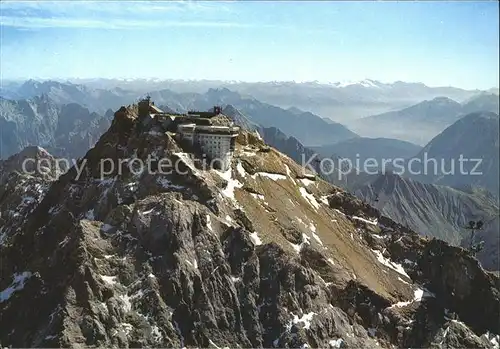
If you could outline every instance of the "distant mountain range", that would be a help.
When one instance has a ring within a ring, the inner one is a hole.
[[[329,144],[359,136],[342,125],[334,122],[327,122],[317,115],[295,109],[286,110],[260,101],[248,95],[244,95],[226,88],[210,89],[204,93],[183,92],[179,93],[167,89],[153,90],[127,90],[117,86],[107,89],[76,84],[53,81],[40,82],[33,80],[29,80],[21,84],[9,84],[0,91],[0,95],[9,100],[28,99],[44,94],[53,102],[60,105],[77,103],[93,112],[103,114],[109,109],[115,110],[124,105],[129,105],[148,94],[156,104],[167,107],[174,111],[201,110],[207,110],[218,104],[225,106],[230,104],[245,113],[251,121],[266,127],[277,127],[287,134],[295,137],[305,144],[312,145]]]
[[[239,83],[231,84],[230,88],[244,94],[249,94],[262,101],[286,108],[294,106],[340,122],[406,107],[428,99],[444,96],[460,101],[469,98],[481,91],[471,91],[450,87],[429,87],[420,83],[409,83],[405,82],[383,83],[379,81],[367,79],[355,82],[323,84],[316,82],[297,83],[293,82],[258,83]]]
[[[499,96],[498,89],[496,89],[496,93],[482,93],[467,100],[463,105],[461,112],[463,114],[467,114],[479,111],[488,111],[496,113],[499,113]]]
[[[107,90],[97,87],[50,81],[40,82],[30,80],[18,85],[7,85],[2,92],[14,91],[19,95],[30,95],[45,91],[39,96],[15,101],[2,99],[0,109],[0,122],[2,126],[1,150],[3,158],[18,151],[29,145],[43,145],[57,156],[82,155],[82,151],[88,149],[108,125],[112,112],[108,109],[107,117],[88,109],[85,105],[97,105],[101,109],[112,108],[113,104],[125,105],[133,102],[145,95],[116,86]],[[371,139],[360,137],[344,126],[293,106],[285,109],[262,102],[252,97],[225,88],[211,89],[204,93],[177,93],[170,90],[160,90],[148,92],[155,103],[170,111],[207,110],[217,104],[224,106],[226,114],[240,114],[240,125],[243,121],[247,129],[269,128],[276,127],[288,137],[292,137],[303,146],[314,149],[324,157],[337,156],[351,158],[359,153],[361,162],[368,158],[387,158],[412,157],[419,146],[394,139]],[[374,132],[385,127],[385,133],[395,133],[399,129],[416,136],[427,128],[437,133],[462,117],[465,112],[478,109],[498,109],[498,99],[496,95],[484,92],[467,98],[461,104],[446,97],[441,97],[422,102],[400,111],[382,114],[363,119],[363,124]],[[292,89],[316,87],[320,90],[327,87],[344,90],[379,89],[392,92],[396,96],[402,97],[413,91],[431,91],[425,85],[400,83],[382,84],[371,80],[356,84],[323,85],[314,83],[229,84],[235,86],[276,88],[286,86]],[[468,181],[433,178],[417,179],[428,182],[453,185],[474,184]],[[475,183],[494,191],[498,186],[493,180],[483,178]],[[482,156],[488,155],[484,150],[491,144],[498,144],[483,137],[485,146],[475,152]],[[457,89],[430,89],[434,91],[461,93],[464,98],[467,93]],[[455,143],[466,144],[461,138],[467,139],[467,126]],[[438,158],[445,155],[442,150],[432,153]],[[493,148],[489,157],[494,160],[497,148]],[[486,166],[492,166],[491,173],[496,174],[494,162]],[[455,130],[447,133],[448,138],[453,137]],[[497,139],[494,132],[490,138]],[[151,86],[145,83],[142,89]]]
[[[249,131],[258,131],[261,127],[261,126],[254,122],[253,122],[239,110],[230,104],[225,106],[222,110],[222,114],[227,115],[225,116],[230,116],[235,123],[240,126]]]
[[[498,205],[495,198],[486,191],[464,191],[448,187],[431,184],[426,184],[391,173],[371,176],[364,184],[358,183],[357,188],[353,188],[357,196],[363,199],[402,224],[406,225],[424,235],[429,235],[432,230],[433,236],[458,245],[467,232],[463,229],[469,220],[495,216],[498,212]]]
[[[45,95],[49,97],[54,103],[61,105],[74,103],[79,104],[93,112],[105,113],[108,109],[117,110],[120,106],[131,104],[138,98],[137,92],[125,90],[120,88],[102,89],[92,88],[84,85],[74,84],[67,82],[45,81],[28,80],[21,84],[11,84],[3,87],[0,91],[0,96],[6,99],[13,100],[31,99],[38,96]]]
[[[93,111],[105,112],[101,109],[93,110],[93,106],[106,109],[110,107],[115,109],[124,104],[130,104],[136,96],[152,91],[170,90],[179,93],[196,93],[201,94],[211,88],[215,89],[226,88],[247,97],[251,96],[259,101],[284,108],[295,107],[340,122],[400,109],[438,97],[443,96],[462,102],[482,92],[478,90],[467,90],[451,87],[429,87],[424,84],[398,81],[393,83],[383,83],[379,81],[366,79],[361,81],[329,83],[284,81],[251,83],[234,81],[203,80],[195,81],[151,79],[120,80],[116,79],[86,79],[82,80],[37,82],[33,80],[25,82],[5,83],[0,93],[4,98],[15,99],[30,98],[42,92],[48,93],[51,88],[52,93],[60,98],[63,104],[77,102]],[[72,85],[74,91],[68,91],[57,84]],[[82,90],[90,92],[91,100],[81,95]],[[498,89],[492,89],[487,92],[494,93]]]
[[[110,110],[104,115],[92,112],[78,104],[74,103],[63,105],[59,105],[46,94],[40,96],[16,101],[0,98],[0,158],[5,158],[20,151],[28,146],[40,145],[46,148],[58,157],[76,158],[84,155],[88,149],[92,147],[104,131],[108,129],[114,113]]]
[[[144,93],[148,91],[168,89],[181,93],[186,92],[202,93],[210,88],[227,88],[246,96],[251,96],[263,102],[284,108],[295,107],[341,122],[353,119],[408,107],[424,100],[429,100],[442,95],[461,102],[481,92],[477,90],[467,90],[451,87],[429,87],[424,84],[398,81],[393,83],[386,83],[368,79],[359,81],[330,83],[282,81],[249,83],[245,82],[233,81],[199,80],[199,81],[138,79],[134,80],[92,79],[94,80],[77,80],[73,82],[101,89],[110,89],[118,86],[127,90],[135,90]],[[489,91],[495,93],[495,88]]]
[[[424,101],[401,110],[389,112],[364,118],[350,123],[349,124],[353,129],[362,135],[368,135],[371,137],[385,137],[401,139],[421,145],[425,145],[427,142],[446,128],[462,117],[472,112],[481,111],[486,111],[498,113],[499,107],[498,95],[492,94],[482,93],[467,100],[462,104],[446,97],[440,97]]]

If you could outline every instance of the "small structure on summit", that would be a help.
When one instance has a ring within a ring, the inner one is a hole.
[[[152,114],[163,113],[163,111],[158,108],[153,104],[155,103],[151,101],[151,97],[147,94],[146,98],[142,99],[138,104],[139,117],[149,116]]]
[[[165,113],[154,105],[149,96],[148,96],[138,103],[139,108],[139,117],[143,125],[148,124],[152,122],[158,125],[165,131],[169,131],[175,133],[175,138],[179,141],[188,143],[194,149],[198,149],[207,156],[213,168],[219,169],[223,171],[230,169],[233,154],[235,147],[236,139],[241,129],[222,115],[220,106],[214,106],[213,110],[205,112],[201,111],[190,111],[186,114],[172,113]],[[221,119],[227,121],[221,123]]]

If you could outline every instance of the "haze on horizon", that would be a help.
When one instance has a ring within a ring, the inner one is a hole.
[[[431,86],[452,86],[470,89],[487,89],[499,86],[499,31],[498,2],[196,2],[32,2],[2,1],[0,17],[0,56],[2,79],[144,78],[202,80],[277,81],[310,81],[329,82],[371,79],[386,82],[400,81],[421,82]]]

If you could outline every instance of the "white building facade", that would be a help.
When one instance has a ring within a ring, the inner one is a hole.
[[[235,145],[236,138],[239,133],[239,127],[231,126],[199,125],[192,123],[188,124],[182,124],[177,127],[177,133],[180,140],[184,140],[190,143],[191,145],[199,147],[209,159],[214,168],[224,171],[228,170],[230,168]]]

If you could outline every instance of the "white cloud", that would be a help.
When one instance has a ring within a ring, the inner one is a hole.
[[[2,26],[20,28],[92,28],[105,29],[127,29],[150,28],[185,27],[214,27],[237,28],[251,28],[256,25],[234,22],[206,21],[172,21],[150,20],[140,20],[112,19],[106,20],[82,18],[57,18],[15,17],[0,16],[0,22]]]
[[[15,14],[17,12],[31,14],[36,14],[42,12],[49,15],[94,14],[137,14],[138,12],[145,13],[161,13],[186,10],[190,7],[184,2],[136,1],[129,1],[125,0],[120,2],[112,1],[6,1],[2,2],[1,7],[3,12],[8,11]]]
[[[23,30],[33,30],[47,28],[129,29],[147,29],[177,27],[182,28],[192,27],[207,28],[269,28],[313,34],[324,33],[337,34],[326,28],[314,28],[275,22],[264,23],[260,18],[243,18],[242,13],[238,13],[240,7],[232,2],[221,2],[173,1],[169,2],[157,1],[134,1],[124,0],[120,2],[112,1],[14,1],[0,2],[1,10],[0,25],[4,27],[11,27]]]
[[[128,18],[133,17],[149,16],[158,17],[169,15],[173,15],[177,16],[181,14],[189,16],[204,15],[226,15],[234,11],[223,2],[219,2],[212,4],[205,2],[181,1],[135,1],[124,0],[118,1],[2,1],[0,4],[3,16],[23,17],[22,16],[47,18],[67,16],[72,17],[76,16],[83,17],[102,17],[107,18],[111,16],[115,17],[124,16]]]
[[[107,29],[189,27],[215,27],[246,28],[255,26],[248,23],[233,22],[227,21],[227,14],[232,11],[222,3],[212,4],[187,1],[177,2],[147,1],[125,1],[118,2],[68,1],[61,2],[51,1],[36,2],[32,1],[21,2],[13,1],[1,2],[1,8],[0,25],[6,27],[13,27],[23,29],[50,28],[92,28]]]

